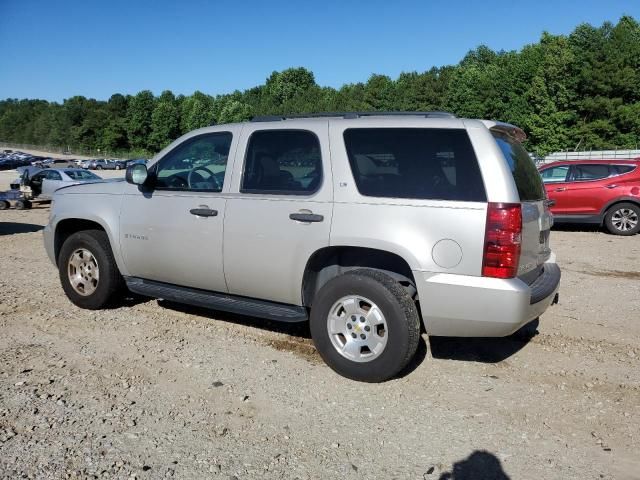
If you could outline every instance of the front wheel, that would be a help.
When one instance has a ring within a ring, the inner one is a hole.
[[[605,225],[610,233],[625,236],[636,234],[640,231],[640,207],[633,203],[625,202],[613,206],[607,213],[605,217]]]
[[[119,298],[119,293],[123,290],[124,282],[120,274],[114,259],[107,234],[100,230],[86,230],[71,235],[63,244],[58,259],[59,276],[64,291],[71,302],[82,308],[94,310],[103,308],[112,304]]]
[[[403,287],[386,274],[374,270],[358,269],[331,279],[320,290],[316,296],[311,310],[310,323],[311,334],[316,348],[326,363],[339,374],[354,380],[369,382],[381,382],[391,378],[403,370],[416,353],[420,334],[419,317],[415,303]]]

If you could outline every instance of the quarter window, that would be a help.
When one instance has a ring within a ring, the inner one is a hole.
[[[156,171],[156,188],[167,190],[207,191],[212,192],[220,192],[223,186],[227,162],[232,139],[232,134],[228,132],[220,132],[201,135],[188,139],[163,157],[158,163]]]
[[[476,157],[466,131],[461,129],[391,128],[357,128],[345,130],[344,135],[345,144],[356,185],[362,195],[376,197],[453,200],[466,201],[487,201],[482,178]]]
[[[317,191],[322,181],[322,165],[319,140],[315,134],[309,131],[299,130],[264,130],[254,132],[249,139],[241,188],[242,193],[253,193],[307,195]]]

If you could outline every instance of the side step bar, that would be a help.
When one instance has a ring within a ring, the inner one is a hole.
[[[141,295],[215,310],[285,322],[303,322],[309,320],[306,307],[284,304],[214,292],[175,285],[133,277],[125,277],[127,287],[133,292]]]

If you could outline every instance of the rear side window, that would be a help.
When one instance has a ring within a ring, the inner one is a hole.
[[[509,165],[519,194],[520,200],[524,202],[529,201],[537,201],[545,198],[545,191],[541,177],[533,161],[522,145],[516,140],[501,132],[493,131],[491,132]]]
[[[610,175],[609,165],[605,164],[579,164],[572,167],[571,179],[575,181],[596,180],[605,178]]]
[[[319,140],[313,132],[302,130],[264,130],[254,132],[249,139],[241,188],[242,193],[251,193],[308,195],[318,190],[322,180],[322,165]]]
[[[358,128],[345,130],[344,137],[347,152],[357,188],[362,195],[376,197],[470,201],[486,201],[484,186],[475,154],[465,129],[385,128]]]

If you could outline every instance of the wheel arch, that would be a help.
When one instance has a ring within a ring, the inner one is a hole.
[[[632,203],[640,207],[640,198],[636,197],[627,196],[623,196],[610,201],[605,206],[601,211],[600,226],[604,225],[605,220],[606,216],[610,210],[618,204],[625,203]]]
[[[416,284],[409,263],[398,254],[384,250],[359,246],[342,245],[325,247],[315,251],[308,260],[304,270],[302,286],[302,301],[304,306],[310,307],[316,294],[325,283],[337,276],[352,270],[364,268],[380,271],[390,276],[406,288],[412,298],[416,295]]]
[[[121,272],[123,271],[120,259],[114,246],[114,241],[112,233],[106,226],[96,219],[92,219],[71,217],[62,219],[56,223],[54,237],[54,257],[57,264],[60,251],[67,238],[77,232],[88,230],[99,230],[104,231],[107,235],[112,253]]]

